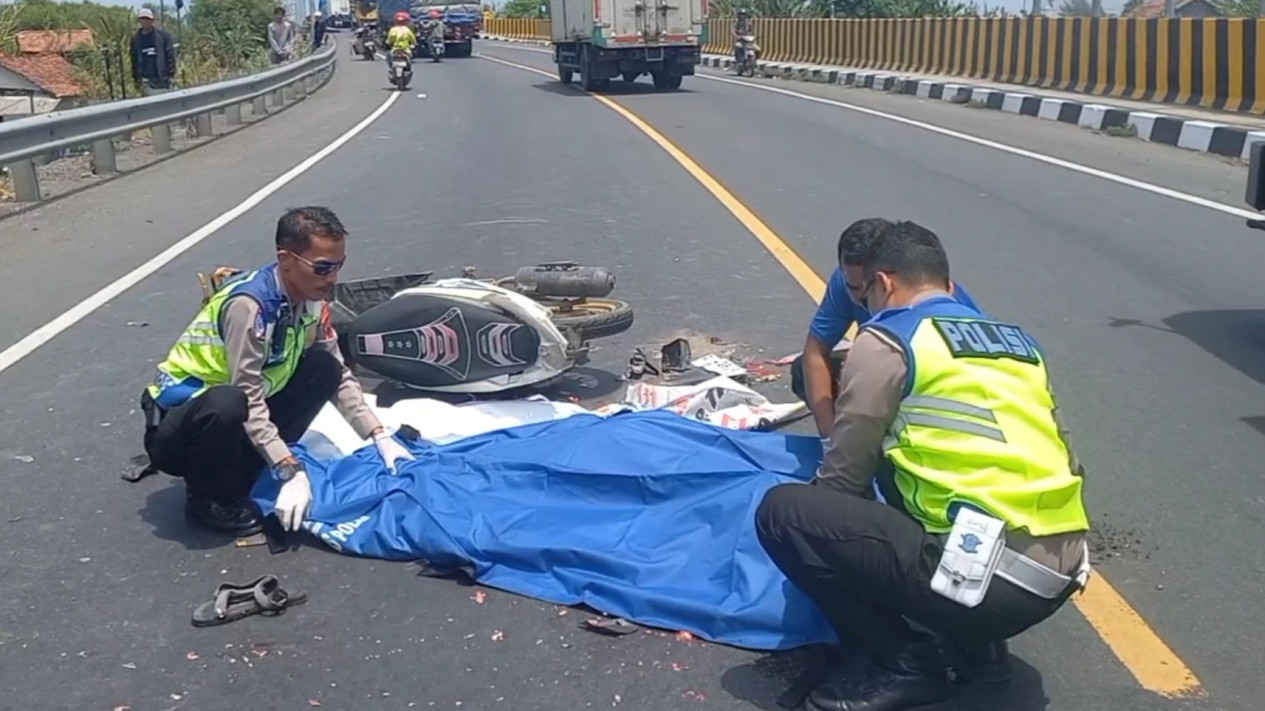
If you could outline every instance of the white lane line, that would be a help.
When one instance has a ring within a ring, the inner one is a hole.
[[[753,82],[734,79],[700,72],[694,75],[698,78],[777,94],[843,109],[894,122],[1040,162],[1220,212],[1226,214],[1247,219],[1261,219],[1262,215],[1253,211],[1221,203],[1184,192],[1113,173],[1052,156],[1020,148],[932,124],[861,106]],[[505,49],[552,54],[549,50],[511,45],[506,45]]]
[[[0,352],[0,372],[4,371],[128,289],[142,281],[185,252],[200,243],[298,177],[363,131],[388,110],[401,94],[397,92],[389,95],[383,103],[364,119],[326,146],[266,185],[229,210],[223,213],[159,254],[93,294],[12,345]]]
[[[706,80],[741,86],[831,106],[887,120],[1044,163],[1166,197],[1214,210],[1225,214],[1248,219],[1261,219],[1261,214],[1194,195],[1066,160],[908,118],[848,103],[756,83],[699,73],[695,75]]]

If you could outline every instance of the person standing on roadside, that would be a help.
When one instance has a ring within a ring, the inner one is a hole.
[[[315,11],[313,18],[313,51],[318,50],[324,44],[326,29],[326,21],[320,11]]]
[[[139,30],[133,35],[130,47],[133,79],[143,95],[149,95],[157,91],[170,90],[176,67],[176,53],[170,36],[165,30],[155,27],[153,11],[147,8],[141,8],[138,13]]]
[[[273,22],[268,25],[268,37],[270,48],[270,56],[273,64],[279,64],[292,58],[293,54],[294,43],[297,37],[297,30],[293,23],[286,18],[286,10],[282,7],[276,7],[273,12]]]

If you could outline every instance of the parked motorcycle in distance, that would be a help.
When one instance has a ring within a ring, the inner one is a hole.
[[[409,52],[404,50],[394,50],[391,55],[391,65],[389,77],[391,84],[398,90],[403,91],[407,89],[412,76],[412,58]]]

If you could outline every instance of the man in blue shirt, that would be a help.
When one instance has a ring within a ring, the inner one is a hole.
[[[864,255],[878,237],[894,226],[891,221],[881,218],[867,218],[856,221],[841,234],[838,244],[838,266],[829,278],[825,295],[812,320],[802,355],[793,362],[791,368],[793,392],[808,405],[813,414],[819,435],[825,441],[834,426],[837,383],[846,351],[833,351],[854,322],[859,326],[871,318],[871,314],[857,301],[864,289],[862,273]],[[954,282],[950,284],[953,295],[964,305],[980,310],[966,290]]]

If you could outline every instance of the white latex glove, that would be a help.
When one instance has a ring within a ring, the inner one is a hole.
[[[288,481],[283,483],[277,498],[275,512],[283,528],[288,531],[295,531],[299,529],[310,511],[312,503],[312,497],[309,479],[305,471],[300,470]]]
[[[388,433],[384,431],[374,436],[376,446],[388,470],[393,474],[397,473],[396,462],[400,460],[415,460],[414,456]]]

